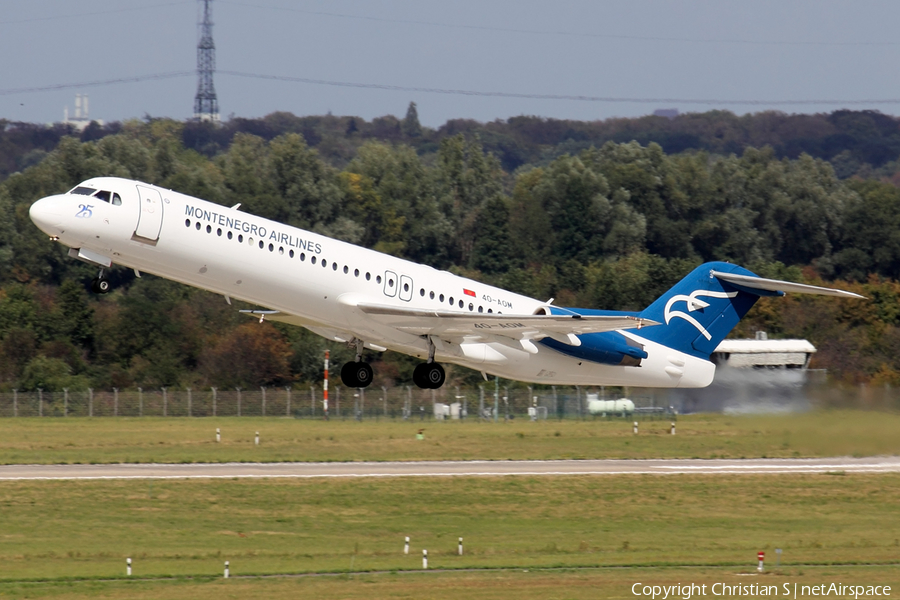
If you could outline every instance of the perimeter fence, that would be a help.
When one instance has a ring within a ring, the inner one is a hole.
[[[346,419],[404,419],[409,420],[480,419],[484,420],[602,418],[633,416],[643,418],[670,418],[672,411],[666,403],[666,396],[650,390],[629,396],[635,406],[634,412],[591,415],[588,409],[589,400],[619,398],[621,394],[607,394],[603,389],[557,386],[537,389],[525,387],[507,388],[488,384],[479,388],[445,387],[438,390],[425,390],[408,386],[359,389],[329,386],[329,418]],[[322,387],[265,387],[253,390],[212,388],[200,390],[167,388],[126,390],[73,390],[0,393],[0,417],[207,417],[254,416],[302,418],[325,418]]]

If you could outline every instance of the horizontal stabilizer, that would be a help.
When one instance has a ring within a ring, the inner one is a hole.
[[[783,281],[716,271],[712,271],[711,275],[721,280],[747,288],[770,291],[774,291],[833,296],[848,298],[865,298],[864,296],[848,291]]]

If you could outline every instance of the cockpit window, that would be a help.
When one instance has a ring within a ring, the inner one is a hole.
[[[92,188],[78,186],[70,191],[69,194],[74,194],[90,196],[94,194],[96,190]]]
[[[119,194],[115,193],[113,193],[112,198],[112,204],[118,206],[122,204],[122,200]]]
[[[105,202],[109,203],[111,194],[107,191],[99,191],[93,196]]]

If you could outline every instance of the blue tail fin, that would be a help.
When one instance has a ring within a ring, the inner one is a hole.
[[[712,275],[712,271],[757,277],[752,272],[731,263],[713,262],[699,266],[642,312],[639,316],[658,321],[661,325],[646,328],[639,331],[642,337],[691,355],[706,359],[749,310],[761,295],[781,295],[777,292],[750,288],[726,282]]]

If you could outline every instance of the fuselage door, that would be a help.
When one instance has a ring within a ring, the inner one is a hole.
[[[408,302],[412,299],[413,291],[413,282],[410,277],[405,275],[401,275],[399,283],[399,298],[404,301]]]
[[[140,210],[138,223],[134,235],[140,241],[145,241],[154,243],[158,240],[163,218],[163,205],[161,195],[157,190],[138,185],[137,188],[139,194],[140,204]]]
[[[384,294],[387,296],[392,297],[396,296],[397,292],[397,288],[399,287],[397,274],[391,271],[385,271],[384,290]]]

